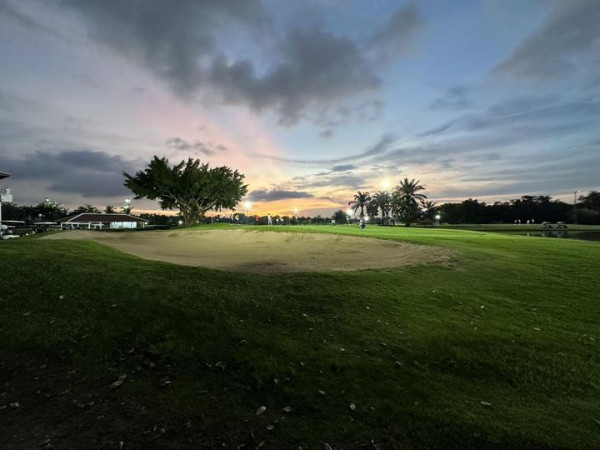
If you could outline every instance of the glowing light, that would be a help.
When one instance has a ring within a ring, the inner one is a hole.
[[[348,208],[348,210],[346,212],[347,215],[350,216],[353,214],[353,210],[350,208]]]
[[[250,202],[246,202],[245,201],[244,206],[246,210],[250,210],[252,205],[252,203]]]
[[[435,219],[439,221],[441,217],[438,213],[435,217]]]
[[[389,180],[390,179],[386,179],[382,181],[381,185],[384,190],[389,190],[391,184]]]

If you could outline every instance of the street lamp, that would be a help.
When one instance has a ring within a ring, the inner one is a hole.
[[[252,205],[252,203],[250,202],[245,202],[244,204],[245,210],[245,212],[246,224],[250,223],[248,221],[248,214],[251,209]]]
[[[131,202],[132,202],[131,198],[128,198],[124,200],[125,205],[123,208],[125,214],[130,214],[131,212]]]
[[[295,221],[297,221],[298,209],[296,208],[294,208],[293,213],[294,213],[294,217]]]
[[[435,217],[435,226],[439,226],[439,222],[441,217],[440,214],[436,214]]]

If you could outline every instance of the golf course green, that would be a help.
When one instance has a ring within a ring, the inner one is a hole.
[[[271,448],[275,449],[430,448],[596,448],[600,447],[600,243],[538,238],[456,229],[336,226],[256,227],[246,229],[306,233],[330,233],[400,241],[451,249],[453,258],[445,264],[427,263],[398,268],[306,273],[243,273],[184,266],[143,259],[93,241],[23,238],[0,242],[0,448],[17,448],[50,445],[60,448]],[[209,225],[196,230],[226,230],[228,225]]]

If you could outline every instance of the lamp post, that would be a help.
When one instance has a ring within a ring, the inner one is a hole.
[[[297,218],[298,210],[297,208],[294,208],[293,212],[293,216],[295,220],[296,223]]]
[[[439,226],[439,222],[441,217],[440,214],[436,214],[435,217],[435,226]]]
[[[131,198],[128,198],[124,200],[125,205],[123,209],[126,214],[130,214],[131,212],[131,202],[132,202]]]
[[[577,195],[579,192],[579,190],[574,190],[573,192],[574,196],[573,211],[573,223],[576,224],[577,224],[578,220],[577,213],[576,205],[577,199]]]
[[[244,205],[245,210],[245,214],[246,224],[250,223],[249,222],[248,218],[248,214],[251,209],[252,203],[250,202],[245,202]]]

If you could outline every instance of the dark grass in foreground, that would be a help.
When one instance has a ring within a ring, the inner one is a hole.
[[[363,232],[353,227],[282,227],[281,231],[344,233],[441,245],[457,249],[455,267],[422,266],[393,270],[319,274],[244,275],[145,261],[91,242],[22,239],[0,243],[0,384],[0,447],[9,448],[50,445],[81,448],[110,447],[202,447],[253,448],[263,443],[268,448],[323,448],[326,442],[333,448],[433,448],[595,448],[600,441],[600,323],[599,244],[586,242],[538,239],[454,230],[370,227]],[[128,376],[119,387],[108,387],[124,373]],[[262,404],[268,409],[260,416],[255,413]]]

